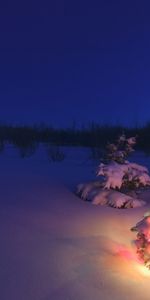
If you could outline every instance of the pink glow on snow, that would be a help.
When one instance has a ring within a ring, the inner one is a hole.
[[[146,220],[146,222],[149,226],[150,224],[150,217],[147,217]]]
[[[118,249],[118,251],[117,251],[120,257],[121,257],[128,260],[133,260],[137,262],[139,262],[138,257],[137,259],[136,253],[135,253],[128,249],[122,246],[119,246]]]

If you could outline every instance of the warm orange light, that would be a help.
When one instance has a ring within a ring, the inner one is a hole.
[[[132,272],[135,274],[138,274],[145,277],[150,277],[150,269],[149,269],[144,265],[142,261],[139,260],[135,252],[131,250],[133,250],[134,249],[130,249],[120,246],[122,247],[119,247],[117,252],[119,256],[121,259],[121,267],[125,270],[123,271],[127,270],[126,271],[130,269],[131,270],[132,268]],[[125,262],[125,266],[124,264]]]
[[[137,264],[137,266],[136,266],[138,270],[141,274],[142,275],[146,277],[150,277],[150,271],[145,265],[141,264]]]

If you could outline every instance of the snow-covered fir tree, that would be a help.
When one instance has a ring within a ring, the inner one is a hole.
[[[144,216],[144,218],[133,227],[132,226],[131,231],[134,231],[138,234],[137,235],[135,243],[137,249],[137,253],[139,260],[145,264],[145,266],[149,268],[150,270],[150,212],[147,212]]]
[[[97,175],[101,178],[99,181],[82,184],[78,185],[77,190],[78,195],[85,200],[92,201],[93,205],[94,204],[106,205],[119,208],[129,208],[142,206],[146,203],[138,198],[137,200],[136,190],[142,187],[150,186],[150,178],[147,168],[136,163],[129,162],[127,159],[128,155],[134,151],[133,147],[136,143],[136,138],[132,137],[128,138],[123,134],[117,140],[116,144],[108,144],[106,154],[103,163],[99,164]]]
[[[106,158],[106,162],[105,164],[101,163],[98,170],[98,175],[102,175],[105,178],[104,183],[104,187],[109,189],[109,188],[121,190],[128,190],[133,189],[131,190],[141,187],[150,186],[150,178],[148,173],[148,169],[145,167],[135,163],[132,163],[127,160],[126,159],[130,153],[134,151],[133,147],[136,143],[136,138],[134,137],[126,138],[125,135],[121,135],[123,136],[120,136],[116,144],[109,144],[107,148],[108,152]]]

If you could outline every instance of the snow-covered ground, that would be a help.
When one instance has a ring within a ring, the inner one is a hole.
[[[133,241],[135,234],[129,230],[142,218],[145,211],[150,208],[150,203],[145,207],[134,209],[120,210],[107,207],[94,206],[87,202],[82,201],[72,193],[73,187],[80,182],[94,179],[96,164],[88,160],[89,150],[81,149],[66,149],[67,155],[66,159],[60,163],[49,163],[42,149],[29,159],[20,159],[15,150],[9,148],[0,157],[1,170],[0,175],[0,238],[1,242],[0,253],[0,300],[98,300],[102,299],[109,300],[113,299],[118,300],[149,300],[150,296],[149,288],[150,272],[137,261]],[[150,158],[146,158],[140,153],[134,153],[134,161],[150,167]],[[148,192],[145,197],[149,200]]]

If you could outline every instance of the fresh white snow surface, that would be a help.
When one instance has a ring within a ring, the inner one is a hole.
[[[136,237],[130,230],[142,217],[145,212],[150,209],[150,205],[135,209],[121,210],[108,207],[94,206],[76,197],[71,190],[77,183],[94,179],[94,166],[88,162],[83,163],[84,159],[79,162],[79,159],[75,160],[72,155],[62,163],[49,163],[42,153],[42,150],[33,157],[26,159],[19,159],[15,151],[9,150],[0,156],[1,171],[0,176],[0,239],[1,243],[0,252],[0,300],[117,300],[150,300],[150,272],[137,261],[133,241]],[[82,152],[75,149],[73,153],[78,153],[80,157],[84,157]],[[149,191],[143,196],[149,200]]]

